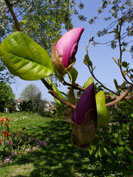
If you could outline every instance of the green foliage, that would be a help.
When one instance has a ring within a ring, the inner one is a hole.
[[[78,71],[72,66],[69,66],[71,67],[67,69],[67,72],[70,79],[71,83],[75,83],[76,80],[78,75]]]
[[[92,163],[97,169],[94,173],[93,175],[104,176],[111,176],[111,175],[123,177],[121,176],[131,176],[132,174],[132,161],[133,157],[132,148],[132,142],[133,122],[133,118],[131,117],[132,111],[133,101],[130,101],[130,104],[123,102],[119,103],[119,105],[115,108],[110,108],[109,111],[111,117],[111,121],[109,125],[103,128],[101,128],[97,129],[97,131],[95,139],[93,145],[90,146],[89,153],[90,153],[89,157]],[[97,174],[99,173],[100,175]]]
[[[132,151],[133,123],[133,117],[131,116],[132,112],[133,102],[129,101],[130,104],[123,102],[119,103],[116,108],[113,107],[108,110],[111,116],[111,120],[109,125],[105,127],[97,129],[96,137],[93,142],[88,149],[84,150],[76,147],[72,145],[71,140],[71,130],[70,125],[58,119],[40,117],[39,115],[24,112],[9,114],[3,114],[1,115],[12,117],[11,126],[12,131],[20,130],[25,127],[28,134],[39,140],[44,140],[49,144],[36,151],[23,154],[16,156],[12,163],[8,166],[9,170],[5,167],[0,167],[0,174],[5,174],[2,176],[8,176],[10,170],[13,170],[11,175],[15,174],[22,175],[22,169],[25,171],[29,170],[29,176],[40,176],[69,177],[78,177],[82,176],[87,177],[92,177],[96,176],[101,177],[105,176],[110,177],[114,176],[117,177],[127,177],[132,176],[132,161],[133,155]],[[21,171],[15,170],[15,165],[19,165],[17,166]],[[32,170],[30,170],[28,164],[32,165]],[[25,165],[25,168],[23,169],[22,165]],[[54,160],[52,159],[54,154]]]
[[[10,124],[12,123],[12,119],[7,117],[2,116],[1,118],[0,116],[0,122],[1,126],[0,133],[0,166],[4,166],[10,163],[12,163],[12,159],[13,161],[15,157],[18,156],[24,152],[27,153],[25,152],[33,151],[39,148],[39,146],[43,146],[48,145],[43,141],[41,141],[34,138],[28,135],[28,132],[25,127],[23,127],[20,129],[15,129],[15,131],[12,131],[12,129],[10,129]]]
[[[22,99],[23,100],[28,100],[41,99],[41,94],[40,89],[33,84],[31,84],[27,86],[22,92],[20,96]]]
[[[84,87],[85,89],[91,84],[94,82],[92,78],[93,77],[89,77],[89,79],[84,83]]]
[[[37,80],[39,79],[47,76],[50,75],[53,70],[52,62],[49,56],[45,50],[39,45],[26,35],[24,33],[20,32],[15,32],[8,36],[2,43],[0,48],[1,56],[3,61],[6,65],[12,74],[16,75],[25,80]],[[15,51],[14,49],[15,47]]]
[[[68,109],[67,106],[61,103],[61,104],[56,103],[56,116],[57,118],[61,118],[62,119],[63,118],[65,113],[66,113],[67,109]]]
[[[44,110],[46,103],[46,101],[36,98],[34,100],[22,101],[24,102],[20,103],[20,110],[23,111],[29,112],[36,113],[42,116],[46,116],[47,114]]]
[[[7,84],[3,82],[0,82],[0,112],[3,112],[4,110],[4,108],[9,108],[7,109],[11,110],[13,109],[14,101],[14,97],[15,99],[14,94],[10,86]]]
[[[37,113],[42,116],[46,115],[45,111],[44,110],[46,103],[46,101],[44,100],[42,100],[41,92],[40,92],[39,88],[34,85],[35,84],[31,84],[27,86],[22,92],[20,97],[21,97],[23,101],[22,101],[20,105],[20,109],[21,111],[25,111]]]
[[[83,59],[84,64],[89,64],[92,69],[93,66],[92,62],[89,56],[87,55],[85,55],[84,60]]]
[[[117,90],[119,87],[119,86],[116,79],[114,79],[114,83]]]
[[[105,99],[106,101],[105,95],[103,91],[99,91],[96,95],[96,100],[97,114],[97,121],[98,119],[97,125],[100,126],[107,126],[109,122],[109,114],[107,109],[105,105]]]

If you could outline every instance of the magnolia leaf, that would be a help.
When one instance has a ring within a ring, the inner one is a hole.
[[[29,21],[27,20],[22,20],[18,23],[24,25]]]
[[[97,112],[98,126],[104,126],[108,125],[109,121],[109,116],[108,111],[105,105],[105,95],[103,91],[101,91],[97,93],[96,96],[96,102]]]
[[[114,62],[118,65],[118,64],[115,58],[113,57]]]
[[[117,90],[119,87],[119,86],[116,79],[114,79],[114,83]]]
[[[76,80],[78,75],[78,71],[72,66],[70,68],[66,69],[67,72],[70,79],[71,83],[75,83]]]
[[[94,78],[90,77],[89,78],[84,84],[84,88],[86,89],[90,84],[94,83],[93,79]]]
[[[125,87],[127,83],[125,80],[121,85],[121,87]]]
[[[22,32],[15,32],[10,35],[1,43],[0,48],[0,54],[2,59],[4,63],[12,74],[18,76],[22,79],[27,80],[37,80],[45,77],[50,75],[53,71],[53,68],[51,59],[46,51],[38,44],[32,40],[32,39]]]
[[[74,93],[74,89],[72,88],[70,88],[68,92],[68,101],[73,104],[77,103],[76,102],[76,99]]]
[[[83,61],[84,64],[89,64],[92,68],[93,66],[92,61],[91,61],[89,56],[87,55],[85,55],[85,57]]]
[[[128,68],[129,68],[129,63],[128,63],[125,61],[123,61],[122,64],[123,67]]]
[[[50,86],[51,84],[54,91],[55,91],[57,95],[58,95],[64,99],[66,99],[64,97],[55,85],[49,77],[47,77],[47,81]],[[62,103],[58,100],[59,99],[54,98],[57,103],[60,104]]]

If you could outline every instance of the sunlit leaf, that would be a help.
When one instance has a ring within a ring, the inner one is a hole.
[[[45,50],[40,45],[35,42],[25,34],[21,32],[14,32],[5,39],[2,43],[0,47],[0,51],[1,57],[4,63],[12,74],[18,76],[23,79],[26,80],[37,80],[50,75],[53,70],[52,62],[51,59]]]
[[[85,55],[84,61],[83,59],[84,64],[89,64],[92,68],[93,65],[91,60],[89,56],[87,55]]]
[[[105,95],[103,91],[101,91],[97,93],[96,96],[96,100],[97,114],[98,123],[96,124],[99,126],[104,126],[108,125],[109,121],[109,116],[108,111],[105,105]]]
[[[72,66],[73,67],[70,67],[67,71],[69,77],[71,81],[71,83],[75,83],[76,80],[78,75],[78,71]]]
[[[114,83],[117,90],[119,87],[116,79],[114,79]]]
[[[89,77],[89,79],[84,83],[84,87],[85,89],[91,84],[95,82],[93,80],[92,77]]]

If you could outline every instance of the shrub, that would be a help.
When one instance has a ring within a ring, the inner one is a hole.
[[[42,100],[35,100],[37,99],[33,100],[23,101],[20,105],[20,109],[21,111],[25,111],[37,113],[42,116],[45,116],[46,114],[46,112],[44,110],[46,102]]]

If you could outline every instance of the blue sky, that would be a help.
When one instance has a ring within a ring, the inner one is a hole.
[[[113,85],[113,80],[114,78],[118,80],[118,83],[121,83],[122,81],[123,80],[118,67],[114,62],[112,58],[113,57],[118,58],[119,56],[119,52],[118,48],[114,50],[112,49],[108,46],[102,45],[98,45],[95,47],[91,45],[90,44],[89,51],[89,55],[92,61],[93,61],[93,65],[97,67],[96,68],[94,72],[97,78],[104,84],[111,89],[115,90],[114,83]],[[84,31],[80,40],[77,54],[76,55],[76,62],[75,66],[79,73],[77,81],[82,87],[84,83],[90,76],[91,76],[87,67],[83,64],[83,60],[86,53],[86,46],[88,43],[89,39],[91,36],[95,36],[97,31],[103,29],[108,24],[104,22],[103,17],[107,17],[109,12],[105,11],[100,17],[95,24],[91,25],[89,23],[80,21],[77,17],[78,16],[72,16],[72,21],[74,28],[79,27],[84,27]],[[52,101],[53,97],[48,93],[48,91],[41,82],[42,81],[26,81],[22,80],[17,77],[16,78],[16,83],[12,85],[11,86],[13,90],[16,95],[16,98],[19,98],[20,94],[24,88],[28,85],[32,83],[36,85],[40,90],[42,92],[43,98]],[[85,7],[81,12],[81,14],[83,14],[88,17],[91,18],[97,14],[97,9],[99,8],[100,4],[100,0],[94,0],[90,2],[92,3],[86,1]],[[107,36],[103,38],[98,38],[99,41],[105,42],[111,40],[110,37],[111,36]],[[124,58],[125,57],[127,61],[131,62],[130,57],[131,59],[130,54],[126,53],[125,53],[123,57]],[[61,90],[67,90],[63,87],[61,87]]]

